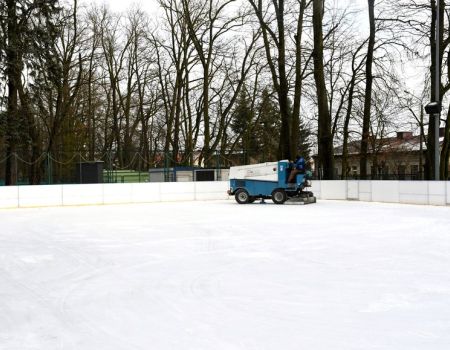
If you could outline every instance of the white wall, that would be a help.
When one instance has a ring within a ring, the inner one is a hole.
[[[450,205],[450,181],[365,181],[349,180],[347,181],[312,181],[312,190],[318,199],[352,200],[375,202],[414,204],[437,205]]]
[[[35,207],[115,204],[124,203],[144,203],[166,201],[216,200],[227,199],[228,181],[222,181],[218,182],[194,182],[166,183],[104,184],[68,185],[0,187],[0,209]]]
[[[1,187],[0,188],[0,208],[17,208],[19,205],[19,187],[11,186],[12,187],[7,186],[3,186]]]
[[[120,184],[66,185],[40,186],[0,187],[0,209],[30,207],[113,204],[126,203],[144,203],[166,201],[216,200],[231,198],[227,195],[228,181],[212,182],[150,183]],[[312,190],[318,199],[329,200],[352,200],[394,203],[436,205],[450,205],[450,182],[438,181],[312,181]]]

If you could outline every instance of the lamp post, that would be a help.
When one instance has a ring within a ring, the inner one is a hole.
[[[425,106],[426,113],[430,115],[430,118],[433,114],[434,118],[435,136],[433,141],[434,145],[434,153],[433,157],[434,169],[434,176],[433,180],[440,181],[440,175],[439,177],[440,171],[439,167],[440,165],[440,156],[439,151],[440,153],[439,140],[439,128],[440,114],[442,107],[440,102],[431,102]]]
[[[419,124],[420,129],[420,133],[419,142],[420,142],[419,149],[419,154],[420,152],[419,159],[419,180],[423,180],[424,169],[423,168],[423,147],[424,135],[423,131],[424,129],[423,124],[424,108],[422,103],[421,102],[420,119],[420,126]]]
[[[440,66],[440,0],[436,0],[435,30],[435,97],[435,101],[428,104],[425,108],[427,113],[431,115],[432,113],[434,116],[434,155],[433,159],[434,167],[434,180],[440,180],[440,152],[439,137],[440,115],[441,110],[440,91],[440,75],[441,71]]]
[[[435,33],[435,71],[433,71],[435,83],[432,89],[434,89],[434,101],[430,102],[425,108],[426,113],[430,115],[429,133],[429,137],[432,130],[434,134],[434,138],[429,140],[428,144],[434,146],[434,153],[429,155],[431,166],[434,171],[430,174],[432,179],[437,181],[440,180],[440,156],[439,133],[441,105],[440,96],[440,78],[441,73],[440,64],[440,0],[435,0],[435,13],[434,17]]]

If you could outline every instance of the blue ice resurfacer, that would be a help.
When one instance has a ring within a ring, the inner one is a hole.
[[[308,171],[302,174],[297,174],[295,183],[288,183],[289,175],[292,169],[288,160],[271,163],[266,163],[250,166],[230,167],[230,187],[228,191],[228,195],[234,195],[237,203],[242,204],[252,203],[258,199],[270,199],[276,204],[283,204],[287,201],[292,202],[300,202],[306,204],[315,203],[316,199],[312,193],[306,189],[311,186],[311,173]]]

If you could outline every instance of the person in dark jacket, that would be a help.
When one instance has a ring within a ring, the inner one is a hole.
[[[292,164],[292,169],[289,176],[288,181],[288,183],[295,183],[297,174],[301,174],[305,173],[306,167],[306,162],[304,158],[298,155],[297,155],[295,160]]]

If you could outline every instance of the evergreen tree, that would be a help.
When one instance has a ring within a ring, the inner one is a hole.
[[[29,118],[29,111],[24,102],[25,98],[24,82],[22,80],[22,73],[27,69],[29,73],[36,69],[42,63],[41,56],[45,51],[36,49],[36,44],[51,39],[51,34],[57,28],[53,23],[54,17],[60,11],[59,0],[36,1],[24,0],[8,0],[0,4],[0,24],[1,30],[0,57],[2,70],[0,73],[4,78],[7,84],[6,96],[6,114],[2,114],[6,119],[2,121],[5,133],[4,139],[6,152],[5,173],[5,185],[16,185],[18,172],[17,157],[17,152],[27,148],[34,123]]]
[[[313,145],[312,137],[312,133],[310,127],[307,125],[305,123],[302,119],[300,119],[299,132],[299,141],[298,145],[299,145],[298,151],[297,153],[302,156],[307,160],[310,159],[311,155],[311,149]]]
[[[260,103],[258,107],[258,140],[260,157],[261,161],[276,161],[279,145],[280,132],[281,128],[280,113],[279,109],[270,94],[267,88],[263,90]]]
[[[242,90],[233,115],[231,126],[232,131],[237,135],[240,140],[239,143],[243,152],[244,158],[244,163],[248,163],[257,153],[257,141],[255,133],[254,114],[251,107],[251,100],[245,90]]]
[[[298,136],[298,140],[295,143],[297,146],[297,148],[292,156],[293,157],[300,155],[307,160],[311,157],[311,150],[313,143],[311,138],[312,134],[311,129],[305,122],[301,117],[299,120],[298,130],[296,134]],[[292,109],[292,102],[293,101],[289,100],[289,108]],[[293,139],[292,143],[294,143]]]

